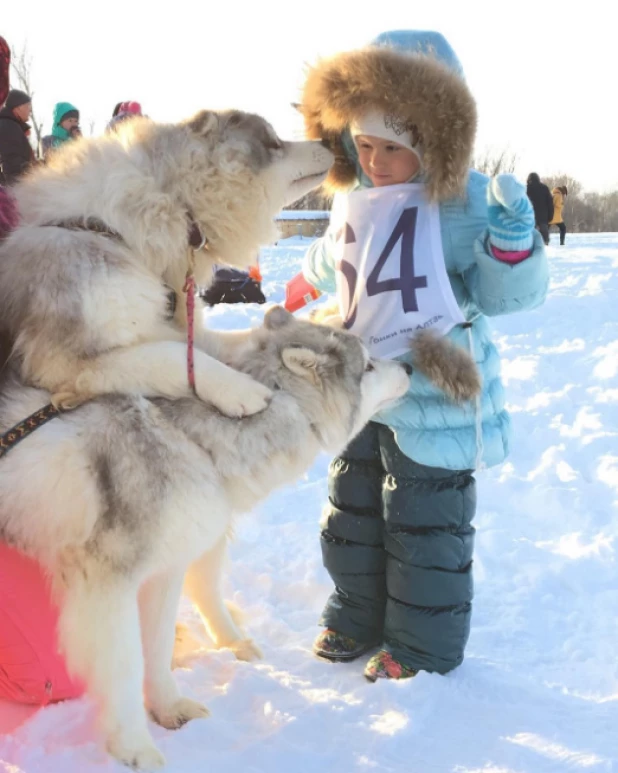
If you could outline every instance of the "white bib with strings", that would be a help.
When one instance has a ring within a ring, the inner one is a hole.
[[[418,330],[429,328],[446,335],[456,324],[464,323],[465,319],[455,299],[446,270],[441,238],[438,205],[427,201],[424,184],[408,183],[355,191],[340,199],[331,214],[331,226],[336,232],[336,262],[337,296],[345,327],[362,338],[374,357],[392,358],[409,351],[410,340]]]

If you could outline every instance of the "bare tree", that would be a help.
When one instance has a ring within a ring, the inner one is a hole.
[[[558,186],[566,186],[569,194],[575,197],[582,195],[583,188],[582,184],[577,180],[566,173],[557,173],[559,174],[550,175],[543,177],[542,180],[551,190]]]
[[[503,173],[507,173],[514,174],[517,163],[517,154],[513,152],[504,149],[498,152],[486,150],[480,155],[475,157],[472,164],[473,168],[482,173],[491,177]]]
[[[29,55],[26,42],[20,50],[12,52],[11,61],[11,66],[19,84],[19,88],[28,94],[33,100],[33,104],[31,117],[31,121],[36,137],[36,152],[37,158],[42,135],[42,123],[36,120],[34,108],[34,91],[32,87],[32,57]]]

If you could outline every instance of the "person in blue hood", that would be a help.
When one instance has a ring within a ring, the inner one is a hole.
[[[79,127],[79,112],[75,106],[68,102],[59,102],[54,106],[53,117],[53,124],[51,134],[43,137],[41,141],[40,156],[46,160],[50,152],[59,147],[71,139],[75,139],[81,135],[81,131]]]
[[[329,467],[329,500],[321,525],[322,559],[336,586],[321,617],[322,631],[314,643],[315,654],[333,660],[351,660],[378,646],[364,669],[367,679],[412,677],[421,670],[445,673],[462,663],[470,628],[473,592],[472,569],[476,499],[475,470],[501,463],[508,455],[510,427],[500,375],[500,362],[487,317],[533,309],[544,302],[548,284],[548,268],[542,237],[534,230],[534,215],[524,186],[510,174],[491,179],[469,168],[476,128],[476,108],[457,57],[444,37],[437,32],[398,31],[383,33],[368,47],[322,60],[308,72],[300,105],[308,137],[329,143],[336,156],[326,184],[336,194],[327,234],[309,247],[303,266],[303,279],[322,292],[336,292],[344,326],[363,338],[372,356],[403,359],[413,365],[409,391],[397,405],[381,412]],[[473,356],[481,379],[477,398],[457,401],[457,383],[451,391],[421,369],[413,342],[416,331],[433,330]]]

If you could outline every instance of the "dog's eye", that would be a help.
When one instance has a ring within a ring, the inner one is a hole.
[[[376,369],[370,360],[365,367],[365,372],[367,373],[372,372]]]

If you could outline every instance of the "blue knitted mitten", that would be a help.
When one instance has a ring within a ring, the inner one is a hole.
[[[531,250],[533,245],[533,233],[535,225],[534,211],[526,192],[526,187],[510,174],[501,174],[491,179],[487,189],[489,232],[490,243],[495,247],[503,251],[512,252]]]

